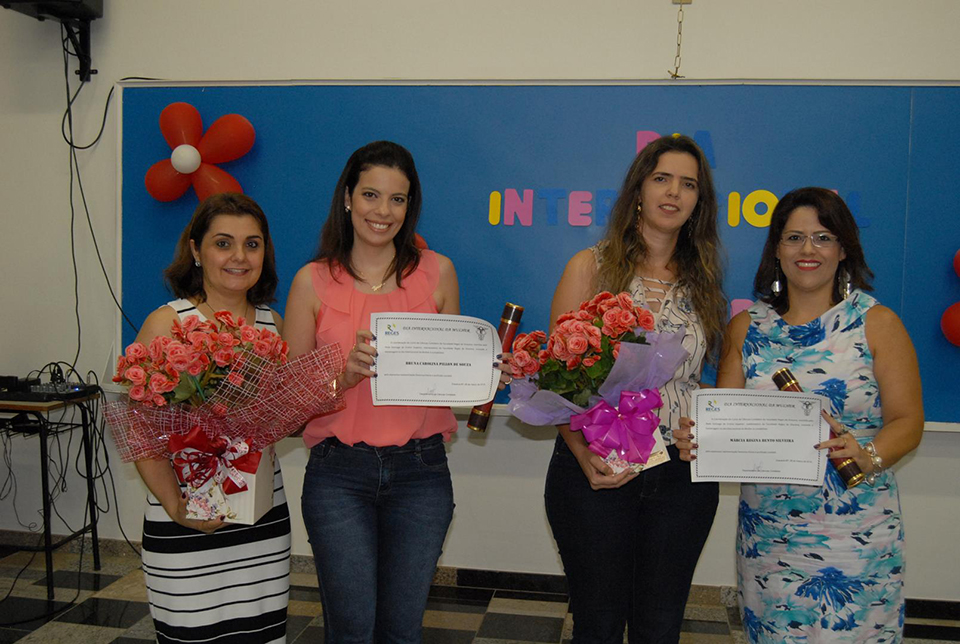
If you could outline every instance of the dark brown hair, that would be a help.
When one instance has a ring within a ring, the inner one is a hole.
[[[396,274],[397,285],[401,285],[402,278],[413,272],[419,264],[420,252],[415,243],[415,235],[422,204],[421,186],[413,158],[410,152],[400,145],[389,141],[375,141],[356,150],[347,161],[335,188],[328,216],[321,231],[318,251],[312,260],[340,266],[354,279],[362,279],[351,263],[351,252],[354,240],[354,232],[351,217],[345,207],[345,194],[353,194],[362,172],[372,167],[377,166],[396,169],[405,175],[410,184],[406,212],[403,224],[392,241],[397,252],[385,276]]]
[[[602,243],[597,290],[608,290],[616,293],[627,290],[636,272],[636,266],[645,263],[648,250],[637,225],[637,207],[641,199],[643,181],[655,171],[661,155],[667,152],[680,152],[692,155],[698,164],[699,198],[690,217],[681,229],[673,255],[679,286],[686,291],[704,328],[709,356],[717,355],[727,315],[727,303],[722,288],[723,272],[717,223],[718,204],[708,161],[696,143],[689,136],[663,136],[646,145],[631,164],[611,213],[611,217]]]
[[[867,291],[872,291],[871,281],[874,275],[866,263],[855,219],[844,201],[835,192],[819,187],[807,187],[796,189],[788,193],[779,201],[772,214],[768,234],[754,282],[754,296],[772,306],[782,316],[789,308],[788,283],[778,271],[777,250],[785,227],[790,215],[799,207],[811,207],[817,212],[819,223],[837,237],[846,255],[838,266],[832,294],[832,303],[836,304],[843,299],[842,290],[845,272],[852,287]],[[782,287],[780,294],[774,294],[770,286],[779,275]]]
[[[201,303],[207,299],[203,286],[203,268],[196,265],[191,249],[190,240],[199,249],[213,219],[219,215],[251,216],[259,223],[264,245],[264,258],[260,277],[256,284],[247,292],[247,301],[256,306],[273,302],[278,281],[275,262],[275,253],[266,216],[258,204],[250,197],[237,193],[221,193],[210,196],[198,205],[189,223],[183,231],[177,244],[173,261],[164,272],[165,279],[171,291],[179,298],[197,297]]]

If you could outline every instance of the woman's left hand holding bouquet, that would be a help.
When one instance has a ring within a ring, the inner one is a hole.
[[[187,518],[187,508],[185,495],[181,493],[178,480],[168,459],[145,459],[134,462],[138,472],[150,491],[157,499],[172,520],[182,526],[209,534],[214,532],[225,525],[225,517],[221,516],[217,518],[208,520],[200,520]]]

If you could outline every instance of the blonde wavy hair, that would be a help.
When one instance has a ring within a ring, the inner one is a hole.
[[[691,138],[684,136],[664,136],[646,145],[630,166],[612,211],[604,239],[600,245],[600,258],[596,289],[615,292],[627,290],[636,273],[636,267],[645,265],[648,250],[637,225],[637,207],[640,202],[642,183],[656,169],[660,156],[666,152],[680,152],[690,154],[698,163],[699,198],[691,216],[681,229],[672,259],[678,279],[677,286],[684,289],[689,297],[705,331],[709,360],[716,361],[727,316],[727,301],[722,289],[723,265],[717,222],[718,204],[709,165],[702,151]]]

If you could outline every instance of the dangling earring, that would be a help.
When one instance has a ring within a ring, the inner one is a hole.
[[[201,265],[200,261],[195,259],[195,261],[194,263],[196,267],[201,267]]]
[[[345,211],[348,215],[349,214],[351,213],[351,209],[350,206],[345,206]]]
[[[642,206],[640,202],[638,202],[636,210],[638,216],[642,214]]]
[[[783,286],[781,281],[780,264],[779,260],[776,260],[775,274],[775,278],[771,285],[771,289],[772,293],[776,296],[780,295],[783,289]]]
[[[852,289],[851,278],[847,271],[843,270],[838,272],[838,279],[840,283],[840,294],[843,299],[847,299],[850,295]]]

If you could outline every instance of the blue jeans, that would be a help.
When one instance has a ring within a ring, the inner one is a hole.
[[[547,475],[545,490],[546,511],[567,576],[574,623],[572,644],[622,644],[625,623],[630,643],[677,643],[696,564],[711,527],[720,497],[717,483],[691,483],[688,463],[679,460],[677,448],[668,447],[671,461],[645,471],[619,489],[594,491],[562,437],[558,437]]]
[[[453,491],[442,438],[438,435],[425,439],[415,439],[402,446],[372,447],[362,443],[350,447],[331,437],[311,449],[303,486],[302,511],[316,565],[324,617],[326,644],[382,643],[419,644],[429,589],[453,513]]]

